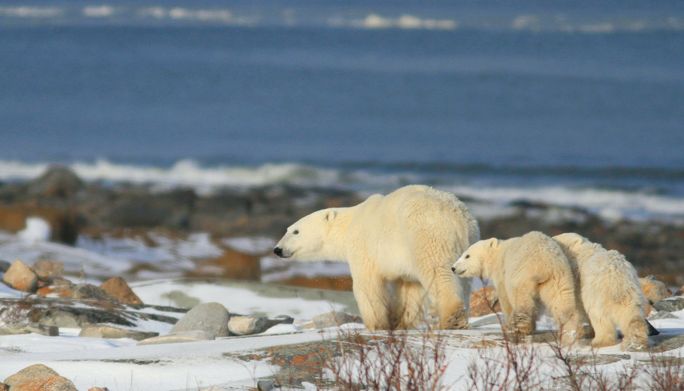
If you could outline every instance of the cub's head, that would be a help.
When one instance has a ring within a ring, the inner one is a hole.
[[[485,265],[491,257],[493,252],[499,245],[499,240],[495,238],[484,240],[480,240],[469,247],[459,258],[453,265],[452,270],[455,273],[460,277],[483,277],[485,273]]]
[[[331,245],[328,237],[332,226],[338,215],[338,211],[335,207],[329,209],[319,210],[304,217],[288,227],[285,234],[276,245],[273,251],[279,258],[290,258],[294,260],[303,261],[337,260],[330,250]]]
[[[587,243],[588,239],[576,233],[565,233],[554,236],[553,239],[567,247],[572,249],[583,245]]]
[[[565,252],[567,256],[572,257],[578,260],[585,260],[598,251],[604,250],[600,244],[591,242],[590,240],[576,233],[565,233],[554,236],[553,238],[561,247]]]

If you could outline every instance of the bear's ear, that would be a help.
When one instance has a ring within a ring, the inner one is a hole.
[[[489,242],[489,246],[490,248],[494,248],[498,246],[499,243],[498,239],[494,238],[491,238],[487,241]]]
[[[333,210],[335,209],[330,209],[332,210],[327,211],[325,215],[325,220],[327,221],[331,221],[335,219],[337,215],[337,211]]]

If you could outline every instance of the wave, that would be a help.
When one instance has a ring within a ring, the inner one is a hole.
[[[523,201],[589,210],[608,220],[630,219],[637,220],[654,219],[666,221],[684,221],[684,197],[673,193],[655,193],[648,185],[648,179],[640,186],[632,188],[601,188],[591,184],[578,184],[584,175],[600,177],[594,183],[605,183],[607,178],[623,175],[630,184],[632,177],[645,176],[652,180],[660,175],[664,182],[682,182],[684,171],[649,168],[588,168],[492,167],[484,165],[400,164],[376,165],[355,163],[333,168],[291,163],[272,163],[255,166],[204,166],[192,160],[181,160],[169,167],[161,167],[114,163],[104,159],[91,162],[76,162],[67,165],[85,181],[96,181],[148,185],[155,189],[190,187],[203,194],[211,193],[222,188],[250,188],[277,184],[307,187],[344,189],[368,194],[374,192],[386,192],[407,183],[424,183],[448,190],[480,204],[485,203],[501,210],[510,210],[509,206]],[[28,163],[12,161],[0,161],[0,181],[25,181],[39,177],[50,165],[46,163]],[[545,177],[549,175],[548,170],[562,176],[551,181]],[[543,178],[537,180],[530,176],[535,172]]]
[[[684,198],[643,193],[591,188],[576,188],[564,186],[503,187],[489,186],[449,186],[445,188],[461,196],[468,197],[502,206],[524,201],[556,206],[581,208],[592,212],[607,220],[616,221],[623,219],[636,220],[656,220],[684,222]]]
[[[43,6],[45,7],[17,6],[0,6],[0,17],[30,18],[53,18],[62,16],[64,13],[64,9],[57,7]]]
[[[250,27],[313,27],[373,30],[395,29],[408,30],[433,30],[450,31],[458,29],[481,31],[520,31],[594,34],[633,33],[656,31],[684,31],[684,16],[676,14],[672,15],[664,12],[648,15],[637,13],[618,15],[608,12],[600,14],[567,15],[562,12],[517,13],[503,14],[485,9],[473,14],[452,9],[426,9],[424,14],[383,10],[381,6],[371,11],[350,8],[342,13],[337,8],[315,7],[306,9],[242,7],[238,5],[228,8],[219,2],[214,7],[164,6],[153,4],[123,4],[113,3],[93,5],[0,6],[0,18],[26,20],[30,23],[45,22],[58,18],[61,24],[78,23],[84,18],[91,24],[114,21],[118,24],[153,25],[199,24]]]
[[[155,185],[162,188],[177,187],[191,187],[201,192],[209,192],[220,187],[255,187],[276,184],[286,184],[302,186],[331,187],[348,186],[353,188],[355,184],[368,183],[378,183],[386,185],[398,182],[394,176],[374,175],[366,172],[348,173],[333,169],[319,168],[294,163],[268,164],[253,167],[247,166],[225,166],[205,167],[192,160],[180,160],[168,168],[114,163],[103,159],[92,162],[77,162],[66,165],[85,181],[104,181]],[[27,163],[12,161],[0,161],[0,180],[28,180],[38,177],[51,165],[47,163]]]
[[[328,25],[334,27],[345,27],[369,29],[405,29],[450,30],[455,30],[458,26],[458,22],[451,19],[437,19],[423,18],[412,15],[406,14],[396,17],[388,17],[372,13],[360,19],[348,19],[340,17],[329,18]]]

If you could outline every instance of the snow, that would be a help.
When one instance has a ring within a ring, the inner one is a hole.
[[[150,304],[165,305],[175,305],[174,301],[169,298],[169,292],[181,292],[185,295],[203,302],[217,302],[225,306],[231,313],[250,314],[264,314],[268,316],[289,315],[296,318],[309,319],[316,315],[335,310],[344,310],[344,305],[325,300],[312,300],[296,297],[291,298],[266,296],[247,289],[235,287],[218,285],[214,283],[198,281],[194,282],[178,282],[164,280],[136,283],[130,285],[143,302]]]
[[[50,239],[51,229],[49,223],[43,219],[38,217],[28,217],[26,220],[26,228],[17,233],[18,238],[26,242],[46,241]]]

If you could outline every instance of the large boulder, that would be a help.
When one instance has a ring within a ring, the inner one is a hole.
[[[136,295],[124,279],[120,277],[112,277],[101,284],[100,288],[106,293],[120,302],[129,305],[142,305],[143,303],[141,299]]]
[[[64,263],[58,261],[48,260],[39,260],[33,264],[33,269],[40,279],[50,279],[60,277],[62,277],[64,272]]]
[[[84,187],[83,181],[69,168],[59,165],[53,165],[46,170],[42,175],[28,184],[28,190],[29,194],[37,195],[43,197],[59,197],[63,198],[70,197],[74,195]]]
[[[71,381],[61,376],[56,372],[47,366],[40,364],[36,364],[25,368],[3,381],[9,386],[11,391],[77,391],[77,389]]]
[[[171,331],[171,334],[193,331],[203,331],[210,335],[212,339],[218,337],[224,337],[229,335],[228,330],[228,323],[230,315],[227,309],[222,305],[218,303],[204,303],[196,306],[186,313],[174,326]]]
[[[38,277],[34,271],[20,260],[15,260],[4,274],[3,276],[3,280],[6,284],[15,289],[26,292],[33,292],[36,290],[38,282]]]

